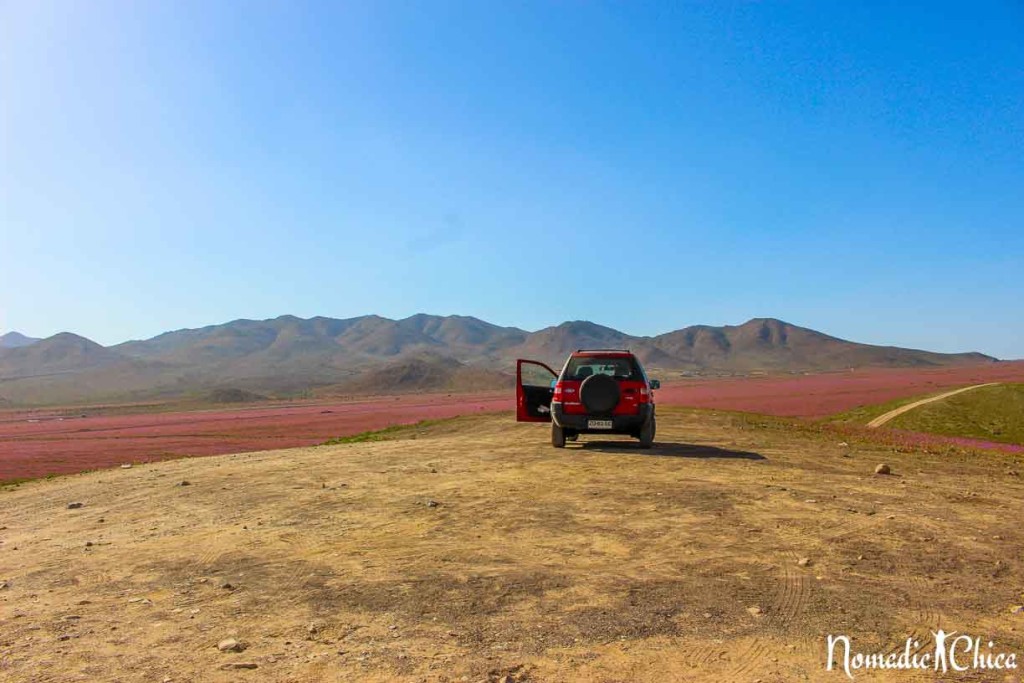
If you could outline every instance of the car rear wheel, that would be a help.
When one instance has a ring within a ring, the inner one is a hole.
[[[565,432],[563,428],[552,422],[551,439],[552,446],[556,448],[564,448],[566,439]]]
[[[653,446],[656,430],[656,423],[654,415],[651,415],[649,419],[643,424],[639,433],[640,444],[641,448],[650,448]]]

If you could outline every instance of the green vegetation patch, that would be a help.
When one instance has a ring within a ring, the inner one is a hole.
[[[1015,444],[1024,444],[1024,384],[1001,384],[993,386],[979,388],[921,406],[895,418],[885,425],[889,428]]]
[[[72,476],[69,474],[50,473],[36,477],[20,477],[0,480],[0,491],[10,491],[19,487],[24,484],[45,480],[50,480],[60,476]],[[88,473],[94,470],[87,470]]]
[[[425,428],[431,427],[449,420],[422,420],[412,424],[390,426],[382,429],[366,431],[352,435],[333,438],[322,443],[323,447],[343,444],[374,442],[406,438],[415,438]]]
[[[20,485],[35,480],[32,478],[20,477],[11,479],[0,481],[0,491],[5,490],[12,490],[20,486]]]

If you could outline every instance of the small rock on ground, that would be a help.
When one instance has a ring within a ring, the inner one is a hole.
[[[220,651],[225,652],[240,652],[244,650],[245,646],[237,640],[233,638],[229,638],[219,642],[217,646]]]
[[[881,463],[876,466],[874,470],[875,474],[884,475],[891,474],[891,469],[889,465],[884,463]]]
[[[82,508],[84,504],[80,502],[72,502],[67,504],[67,509],[77,509]]]
[[[797,564],[801,567],[810,567],[813,563],[810,557],[803,557],[798,560]]]

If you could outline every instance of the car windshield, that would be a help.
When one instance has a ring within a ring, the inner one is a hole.
[[[563,379],[572,380],[582,380],[592,375],[601,374],[612,376],[617,379],[630,380],[642,380],[642,376],[638,365],[634,359],[629,357],[575,356],[570,359],[563,374]]]

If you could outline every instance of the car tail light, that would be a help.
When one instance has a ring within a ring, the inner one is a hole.
[[[650,403],[650,393],[646,386],[641,386],[639,390],[639,396],[638,403]]]
[[[561,402],[563,401],[563,382],[559,381],[555,383],[552,399],[552,401]]]

